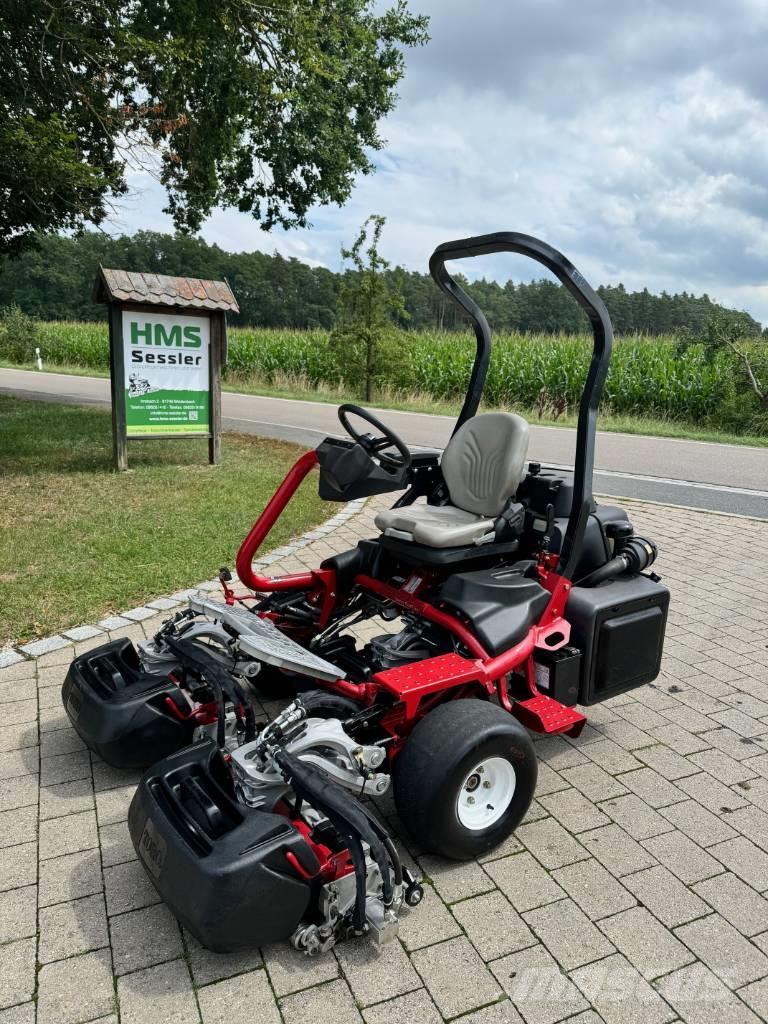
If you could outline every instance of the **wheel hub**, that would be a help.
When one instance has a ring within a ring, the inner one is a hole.
[[[513,765],[504,757],[490,757],[475,766],[462,783],[457,800],[456,811],[459,821],[464,827],[473,831],[477,831],[490,827],[501,819],[509,807],[515,792],[516,777]]]

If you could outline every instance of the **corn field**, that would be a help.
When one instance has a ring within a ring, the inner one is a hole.
[[[718,426],[718,408],[732,397],[731,372],[727,360],[719,357],[709,364],[697,345],[678,356],[673,339],[634,336],[617,339],[602,406],[616,415],[631,414]],[[556,415],[576,411],[589,361],[592,341],[589,337],[499,334],[494,337],[494,349],[485,394],[486,403]],[[230,380],[282,386],[288,381],[301,388],[338,390],[343,373],[326,331],[237,328],[229,330],[229,359],[224,378]],[[393,396],[419,395],[449,402],[464,395],[474,354],[474,338],[468,335],[413,331],[396,334],[387,371],[378,382],[380,392]],[[109,370],[107,325],[95,323],[51,322],[34,324],[33,339],[0,328],[0,359],[19,364],[33,363],[35,346],[39,346],[45,364]]]

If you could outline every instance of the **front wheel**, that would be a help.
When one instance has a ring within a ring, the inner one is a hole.
[[[451,859],[466,860],[482,854],[508,837],[521,822],[533,798],[537,777],[537,761],[532,741],[523,726],[507,712],[496,705],[474,699],[461,699],[443,704],[430,713],[415,727],[394,764],[394,796],[398,812],[405,826],[417,842],[428,851]]]

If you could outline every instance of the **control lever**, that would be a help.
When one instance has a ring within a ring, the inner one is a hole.
[[[533,535],[540,550],[544,550],[549,546],[549,542],[554,528],[554,505],[550,503],[546,506],[544,515],[529,509],[526,514],[528,531]]]

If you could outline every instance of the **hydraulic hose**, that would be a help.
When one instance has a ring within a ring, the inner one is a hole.
[[[225,737],[225,696],[232,703],[237,720],[244,723],[244,741],[249,742],[254,739],[256,730],[255,715],[253,708],[235,679],[229,676],[217,659],[207,653],[191,641],[166,637],[164,641],[171,650],[180,657],[182,663],[186,662],[202,674],[214,691],[217,705],[217,742],[220,747],[224,747]],[[244,721],[240,709],[244,708]]]
[[[382,826],[374,827],[368,814],[354,798],[321,773],[284,750],[278,749],[274,755],[274,759],[297,793],[326,815],[335,827],[348,835],[351,829],[352,834],[369,845],[371,854],[379,869],[382,879],[383,897],[385,905],[389,906],[393,899],[393,889],[389,862],[390,850],[381,837]],[[366,880],[364,871],[362,881],[358,875],[358,899],[361,885],[365,899]],[[395,851],[395,859],[392,864],[393,873],[398,876],[399,860]]]
[[[308,800],[322,810],[329,809],[344,820],[371,847],[371,854],[378,866],[381,874],[385,902],[388,906],[392,900],[392,886],[389,869],[387,851],[377,830],[371,827],[369,818],[361,806],[352,795],[347,793],[323,774],[282,749],[275,753],[275,760],[281,768],[288,773],[294,788],[297,781],[301,787],[305,789]]]
[[[358,804],[359,809],[365,814],[370,824],[380,837],[386,848],[393,871],[395,885],[402,885],[403,881],[403,873],[402,866],[398,852],[389,834],[386,829],[370,811],[363,804]]]
[[[355,905],[353,916],[353,926],[357,934],[361,934],[365,931],[367,891],[367,874],[365,862],[365,857],[360,838],[347,822],[341,819],[327,808],[324,812],[333,826],[345,841],[353,863],[356,882]]]
[[[593,587],[606,580],[614,578],[626,572],[641,572],[652,564],[656,559],[659,550],[654,542],[635,536],[625,541],[621,549],[612,559],[577,582],[579,587]]]
[[[402,886],[403,882],[403,873],[402,866],[399,855],[392,839],[388,834],[383,834],[382,839],[388,852],[390,861],[393,868],[394,882],[397,887]]]

